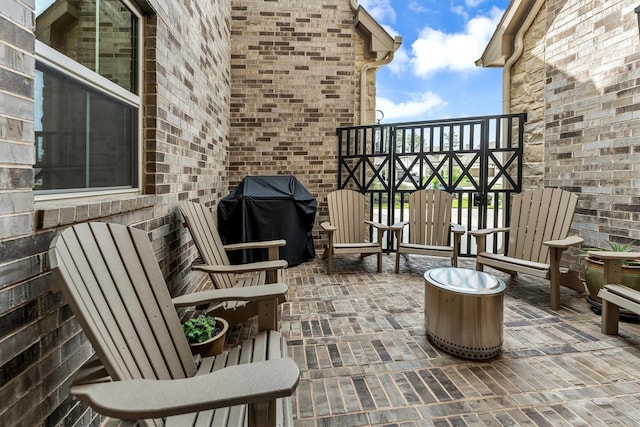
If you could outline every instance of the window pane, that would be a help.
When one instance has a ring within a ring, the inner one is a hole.
[[[131,142],[136,140],[135,129],[135,118],[137,114],[135,109],[102,96],[91,94],[89,98],[90,113],[89,118],[89,146],[88,150],[89,166],[89,186],[93,188],[100,187],[123,186],[132,186],[134,179],[134,151]]]
[[[137,75],[136,71],[137,55],[137,18],[119,0],[100,0],[99,21],[99,61],[96,72],[118,84],[133,93],[137,93]]]
[[[44,66],[37,64],[35,99],[36,156],[35,175],[35,190],[88,189],[111,187],[132,187],[136,185],[136,175],[137,108],[128,105],[103,95]]]
[[[138,59],[137,43],[138,35],[138,26],[137,17],[119,0],[36,0],[36,35],[37,39],[79,63],[105,77],[133,93],[138,93],[136,66]]]

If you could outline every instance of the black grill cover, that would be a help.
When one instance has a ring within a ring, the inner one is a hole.
[[[290,267],[315,257],[315,252],[312,234],[318,202],[294,176],[246,176],[238,187],[218,203],[218,224],[219,232],[225,244],[239,243],[277,239],[286,239],[286,245],[280,248],[280,258],[287,260]],[[231,263],[242,263],[268,260],[267,250],[245,250],[228,252]]]

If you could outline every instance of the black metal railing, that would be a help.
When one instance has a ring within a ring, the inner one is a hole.
[[[510,195],[521,191],[525,113],[516,114],[393,124],[337,128],[339,149],[338,188],[350,188],[368,195],[370,219],[389,225],[405,219],[408,194],[418,189],[431,188],[444,189],[454,195],[453,220],[469,229],[503,226],[508,223]],[[474,243],[467,233],[461,246],[461,255],[473,255],[475,251]],[[389,235],[384,245],[389,251],[394,248],[393,236]],[[497,248],[502,243],[496,240],[491,243]]]

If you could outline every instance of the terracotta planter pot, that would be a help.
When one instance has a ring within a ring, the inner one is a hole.
[[[226,334],[229,327],[228,322],[224,319],[219,317],[215,317],[216,321],[222,325],[222,330],[218,334],[206,341],[199,343],[189,343],[193,355],[199,354],[203,357],[219,355],[223,351],[226,339]]]
[[[599,291],[604,286],[604,269],[602,260],[586,257],[585,260],[585,283],[589,293],[589,302],[597,313],[601,311],[601,299],[597,296]],[[634,265],[632,266],[622,266],[621,284],[640,291],[640,266]],[[621,310],[622,314],[627,310]]]

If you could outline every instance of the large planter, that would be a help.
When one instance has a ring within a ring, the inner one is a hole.
[[[585,257],[585,283],[589,293],[588,301],[591,305],[593,311],[599,314],[601,311],[601,299],[597,296],[599,291],[604,285],[604,269],[602,261],[591,257]],[[621,284],[628,287],[640,291],[640,265],[626,266],[622,265]],[[620,312],[622,317],[628,316],[637,319],[638,316],[621,308]]]
[[[222,330],[218,334],[206,341],[199,343],[189,343],[193,355],[198,354],[203,357],[214,356],[220,354],[224,349],[226,338],[226,334],[229,327],[228,322],[224,319],[216,316],[216,322],[222,325]]]

